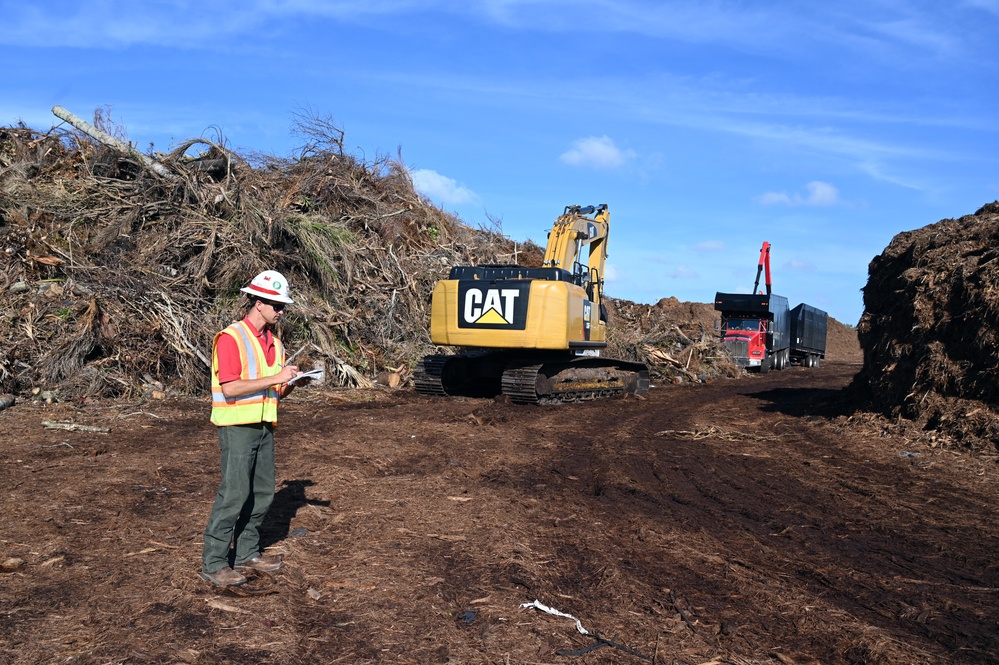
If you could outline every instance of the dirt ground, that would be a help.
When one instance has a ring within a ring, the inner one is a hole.
[[[839,394],[860,367],[844,361],[733,380],[656,387],[645,396],[556,407],[519,406],[492,399],[427,399],[408,390],[300,391],[284,403],[278,436],[278,495],[264,535],[269,551],[283,554],[288,565],[276,575],[260,574],[239,590],[220,590],[199,579],[201,536],[218,483],[217,441],[203,400],[50,404],[22,402],[1,412],[0,503],[0,663],[662,663],[690,665],[999,663],[999,532],[996,458],[886,436],[871,420],[851,417]],[[45,420],[110,429],[109,433],[45,428]],[[535,601],[578,618],[584,635],[573,620],[521,605]]]

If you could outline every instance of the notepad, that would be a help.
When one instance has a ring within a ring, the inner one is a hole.
[[[305,379],[322,380],[324,376],[324,369],[314,369],[298,375],[288,381],[288,385],[292,385]]]

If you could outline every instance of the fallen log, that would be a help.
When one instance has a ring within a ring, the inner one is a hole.
[[[79,130],[103,144],[124,153],[135,157],[142,161],[145,165],[159,175],[170,180],[176,180],[178,176],[161,163],[154,160],[150,157],[139,152],[132,146],[121,141],[88,123],[63,107],[57,105],[53,107],[52,111],[54,115],[67,122]]]

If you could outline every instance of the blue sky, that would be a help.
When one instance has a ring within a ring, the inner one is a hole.
[[[897,233],[973,212],[999,195],[999,0],[843,0],[833,3],[808,1],[482,0],[282,0],[0,1],[0,125],[23,122],[39,130],[58,124],[50,109],[59,104],[86,118],[104,107],[138,147],[165,150],[188,138],[223,135],[233,149],[291,156],[304,139],[292,133],[297,113],[331,116],[345,131],[345,147],[367,159],[400,153],[422,192],[472,226],[499,224],[506,235],[543,244],[551,223],[567,204],[607,203],[612,211],[607,293],[645,304],[666,297],[709,303],[716,292],[751,290],[761,243],[771,242],[774,290],[794,303],[807,302],[852,325],[860,318],[868,264]]]

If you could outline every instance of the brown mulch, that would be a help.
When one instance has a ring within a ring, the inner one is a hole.
[[[656,663],[662,665],[898,665],[982,665],[999,662],[995,633],[999,590],[996,459],[930,447],[855,419],[838,400],[858,366],[831,361],[816,370],[795,367],[768,375],[655,388],[646,396],[553,407],[520,406],[489,399],[430,399],[406,390],[299,391],[284,403],[277,438],[278,494],[263,535],[269,552],[283,555],[288,567],[235,590],[216,589],[199,578],[201,535],[219,481],[217,443],[205,400],[102,401],[76,405],[25,401],[0,412],[0,478],[4,524],[0,541],[0,663],[414,663]],[[534,600],[579,619],[584,629],[613,644],[579,633],[573,620],[521,606]],[[111,430],[46,429],[44,420]]]
[[[857,329],[864,352],[864,368],[854,385],[857,398],[896,422],[898,426],[948,445],[993,448],[999,441],[999,336],[995,324],[999,316],[999,201],[958,219],[948,219],[896,236],[882,254],[871,260],[868,283],[864,290],[865,313]]]

